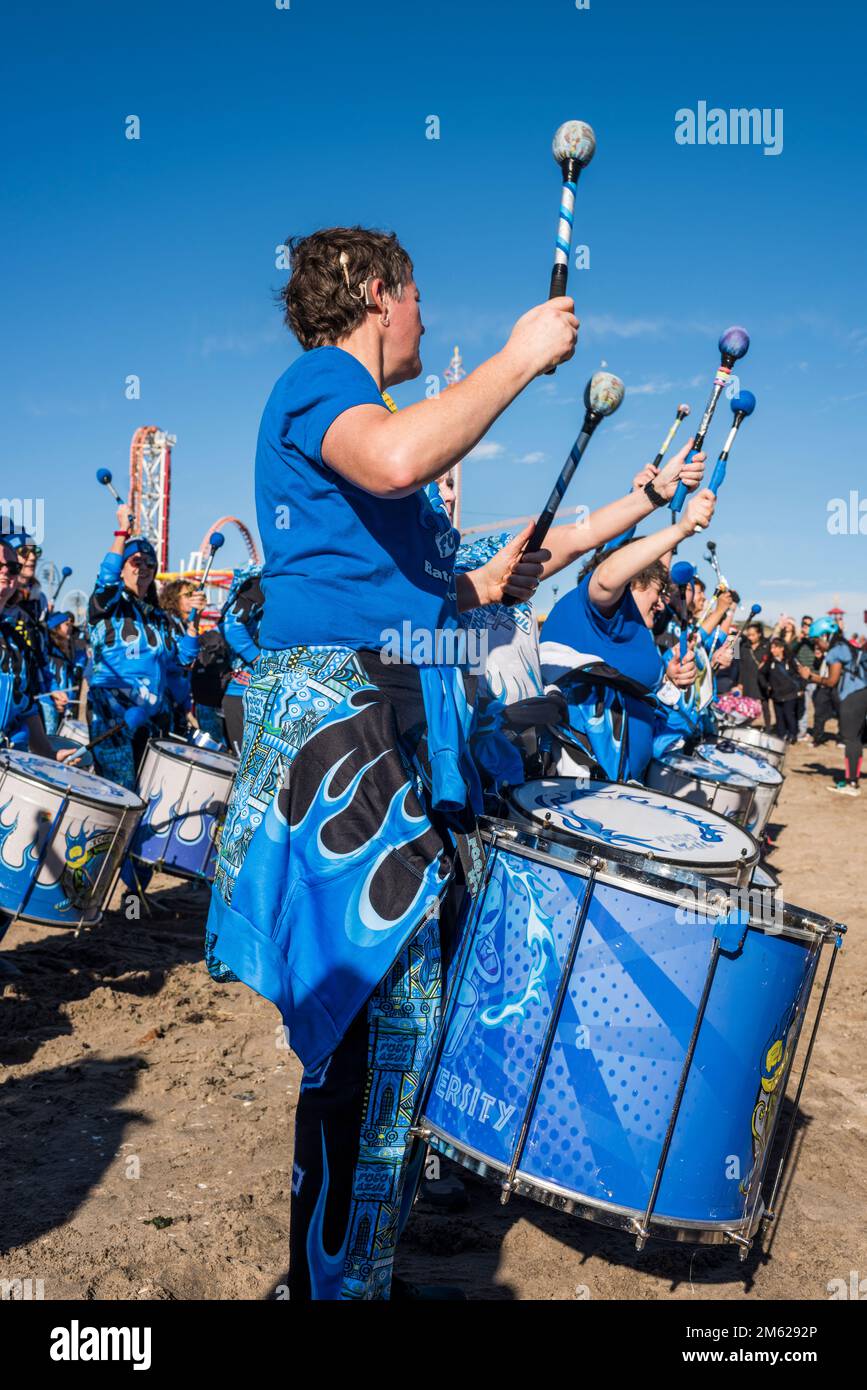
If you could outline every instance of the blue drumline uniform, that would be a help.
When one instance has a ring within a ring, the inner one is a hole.
[[[292,1192],[290,1294],[294,1299],[388,1299],[394,1247],[410,1205],[422,1150],[409,1144],[409,1128],[440,1025],[441,922],[454,872],[455,846],[473,830],[481,793],[467,746],[471,717],[460,670],[440,660],[439,636],[458,629],[453,561],[458,540],[441,503],[421,489],[404,499],[377,499],[332,470],[321,457],[323,436],[340,413],[358,404],[389,406],[363,364],[342,349],[326,347],[306,352],[280,377],[263,413],[256,455],[257,516],[265,552],[260,647],[244,699],[244,729],[239,768],[222,836],[207,929],[208,966],[217,979],[239,978],[277,1004],[304,1072],[297,1114]]]
[[[123,729],[92,749],[98,773],[131,789],[135,786],[138,762],[149,738],[165,735],[171,727],[174,705],[189,706],[189,667],[198,652],[198,638],[179,631],[175,620],[156,603],[139,598],[125,587],[120,576],[125,557],[110,551],[102,562],[88,608],[88,632],[93,657],[88,668],[90,729],[93,738],[119,722]]]

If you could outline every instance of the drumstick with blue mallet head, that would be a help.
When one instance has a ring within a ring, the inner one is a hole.
[[[726,475],[728,457],[741,424],[754,412],[756,399],[753,393],[747,390],[742,390],[729,402],[734,418],[730,431],[713,471],[709,486],[710,491],[717,495]],[[697,530],[703,529],[698,525]]]
[[[761,604],[754,603],[750,608],[749,613],[738,631],[737,636],[738,641],[742,638],[745,630],[752,623],[755,618],[762,610]]]
[[[67,578],[69,578],[73,572],[72,567],[68,566],[63,566],[61,572],[60,577],[51,600],[53,606],[56,602],[62,588]]]
[[[750,341],[747,331],[736,324],[726,329],[719,338],[720,364],[715,375],[712,389],[699,424],[687,462],[701,451],[720,396],[728,383],[734,363],[745,356],[749,349]],[[688,489],[680,482],[671,503],[671,515],[675,518],[684,505]]]
[[[223,546],[225,538],[222,532],[214,530],[209,537],[209,552],[204,571],[195,591],[200,594],[204,592],[217,550]],[[201,610],[196,610],[193,620],[194,626],[198,628],[201,614]]]
[[[688,647],[688,633],[689,615],[686,600],[686,588],[694,582],[696,571],[693,565],[685,561],[679,561],[671,566],[670,573],[671,581],[679,591],[681,607],[681,611],[677,618],[680,623],[679,646],[680,659],[682,664],[686,656]]]
[[[616,411],[622,402],[625,390],[622,380],[608,372],[601,371],[594,374],[586,386],[584,394],[585,414],[580,432],[560,473],[552,491],[537,521],[524,553],[538,551],[541,547],[555,516],[567,488],[594,432],[601,421]],[[503,599],[503,603],[510,606],[520,601],[517,596],[506,594]]]
[[[579,120],[570,120],[559,126],[552,141],[552,150],[555,160],[561,169],[562,181],[560,208],[555,246],[554,261],[549,284],[549,299],[565,295],[568,279],[569,264],[574,226],[574,212],[576,188],[581,171],[589,165],[595,153],[596,141],[594,132],[588,124]],[[545,374],[554,374],[553,366]]]
[[[107,489],[119,505],[126,505],[124,500],[119,494],[113,484],[111,471],[106,468],[99,468],[96,473],[97,481],[107,488]],[[132,512],[128,512],[130,526],[133,519]]]

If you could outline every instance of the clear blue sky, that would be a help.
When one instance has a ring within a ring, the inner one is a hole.
[[[724,7],[597,0],[580,12],[570,0],[408,7],[393,0],[293,0],[286,11],[267,0],[32,5],[15,0],[4,8],[3,160],[8,209],[2,229],[2,495],[44,498],[46,553],[88,588],[114,522],[93,470],[108,465],[125,487],[132,431],[150,422],[176,434],[171,558],[187,554],[218,515],[234,512],[254,524],[252,463],[260,410],[276,378],[298,350],[273,306],[275,248],[287,234],[352,221],[396,229],[413,256],[423,297],[425,372],[442,373],[457,342],[469,368],[499,347],[517,314],[546,295],[559,191],[549,140],[560,121],[577,116],[595,126],[599,149],[579,188],[575,239],[591,246],[591,269],[570,275],[583,327],[575,360],[534,386],[490,432],[491,454],[465,466],[465,524],[538,511],[580,424],[582,385],[603,360],[627,382],[622,412],[599,429],[568,499],[592,506],[626,489],[631,475],[654,454],[681,398],[700,414],[716,362],[719,330],[740,321],[753,337],[740,377],[759,402],[735,449],[713,532],[727,577],[766,613],[822,611],[838,594],[855,629],[867,604],[866,535],[828,535],[828,500],[867,487],[863,462],[867,352],[863,74],[865,23],[860,6],[733,2]],[[783,108],[784,150],[774,158],[755,146],[677,145],[674,112],[704,100],[711,107]],[[124,377],[141,376],[142,400],[125,400]],[[718,450],[730,417],[726,408],[708,439]],[[124,138],[127,115],[141,117],[141,140]],[[441,140],[425,139],[425,117],[440,117]],[[398,389],[399,403],[418,398],[421,381]],[[699,541],[682,553],[700,559]],[[233,538],[227,558],[243,557]]]

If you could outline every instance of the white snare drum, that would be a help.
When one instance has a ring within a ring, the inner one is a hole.
[[[583,841],[588,854],[611,848],[635,857],[635,863],[661,875],[668,870],[690,871],[698,875],[740,885],[749,881],[758,858],[758,847],[750,835],[725,817],[639,786],[564,778],[535,780],[512,790],[508,800],[513,811],[526,823],[539,830],[568,836],[573,846]]]
[[[695,751],[697,756],[711,765],[732,771],[747,777],[757,783],[757,787],[751,822],[747,825],[750,833],[758,837],[763,833],[778,798],[783,780],[782,774],[757,752],[727,739],[721,739],[715,744],[705,743],[698,746]]]
[[[16,919],[56,926],[90,926],[99,921],[119,867],[142,812],[143,804],[136,794],[89,772],[25,752],[0,753],[0,909]]]
[[[763,730],[753,727],[734,728],[726,735],[731,741],[757,752],[775,767],[782,772],[787,746],[784,740]]]
[[[217,852],[217,837],[223,821],[238,761],[229,755],[170,740],[154,740],[148,746],[139,775],[138,789],[147,806],[131,849],[132,854],[141,861],[180,877],[213,879]]]
[[[57,736],[82,745],[87,745],[90,738],[89,728],[85,721],[72,718],[69,714],[65,714],[57,730]]]
[[[748,827],[758,784],[750,779],[729,770],[716,767],[701,759],[674,753],[651,761],[645,779],[648,787],[674,797],[708,808],[744,827]]]

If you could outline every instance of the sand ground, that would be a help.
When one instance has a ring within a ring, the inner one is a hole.
[[[41,1279],[48,1299],[260,1299],[274,1295],[286,1273],[292,1125],[300,1067],[284,1046],[277,1010],[241,985],[215,986],[201,960],[204,895],[164,878],[157,899],[179,915],[135,922],[112,912],[98,928],[76,940],[69,933],[17,923],[3,944],[23,975],[5,988],[0,1006],[0,1074],[2,1078],[0,1279]],[[858,802],[830,795],[826,787],[841,753],[800,745],[791,752],[775,819],[779,841],[768,862],[781,876],[785,899],[849,924],[799,1113],[794,1168],[779,1223],[743,1265],[733,1249],[650,1246],[637,1255],[632,1240],[519,1198],[502,1207],[496,1189],[468,1175],[469,1208],[456,1216],[414,1210],[396,1265],[408,1279],[459,1284],[471,1299],[827,1299],[830,1280],[867,1277],[867,1080],[864,1062],[864,1006],[867,977],[864,894],[867,794]]]

